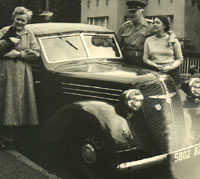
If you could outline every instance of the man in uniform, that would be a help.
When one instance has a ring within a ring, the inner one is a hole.
[[[144,8],[146,5],[146,0],[127,0],[126,4],[127,4],[130,17],[130,21],[123,23],[119,30],[118,37],[119,42],[125,59],[127,62],[138,66],[143,66],[143,59],[142,61],[143,55],[143,51],[144,43],[147,37],[153,35],[153,23],[149,20],[145,19],[143,14]]]

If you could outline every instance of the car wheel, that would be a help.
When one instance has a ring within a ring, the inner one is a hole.
[[[71,139],[68,147],[69,149],[69,154],[68,156],[70,157],[71,165],[79,178],[84,179],[82,178],[89,179],[105,179],[106,177],[105,173],[106,169],[104,163],[101,156],[101,152],[103,148],[103,144],[96,134],[98,133],[94,130],[94,128],[83,127],[83,125],[79,125],[82,127],[77,130],[72,131],[71,134]],[[87,129],[93,129],[92,131]]]

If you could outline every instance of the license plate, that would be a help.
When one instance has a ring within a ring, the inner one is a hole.
[[[200,144],[199,144],[186,148],[183,149],[175,152],[175,153],[170,154],[170,157],[172,157],[172,161],[175,163],[181,162],[192,158],[200,156]]]

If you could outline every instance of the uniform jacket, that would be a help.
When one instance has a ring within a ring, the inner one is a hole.
[[[131,21],[126,22],[120,27],[118,35],[118,39],[121,46],[123,52],[125,53],[126,51],[133,50],[143,51],[144,43],[147,37],[151,36],[153,33],[153,26],[152,22],[148,22],[147,20],[143,18],[139,26],[136,27]]]

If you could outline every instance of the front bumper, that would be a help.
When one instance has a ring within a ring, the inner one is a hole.
[[[124,173],[128,173],[140,170],[140,169],[144,169],[148,167],[152,167],[157,165],[166,164],[170,164],[170,165],[174,164],[178,164],[184,162],[190,161],[195,158],[199,158],[198,161],[200,158],[200,143],[186,148],[169,153],[164,154],[148,158],[140,160],[122,163],[117,165],[117,170],[120,172]]]

